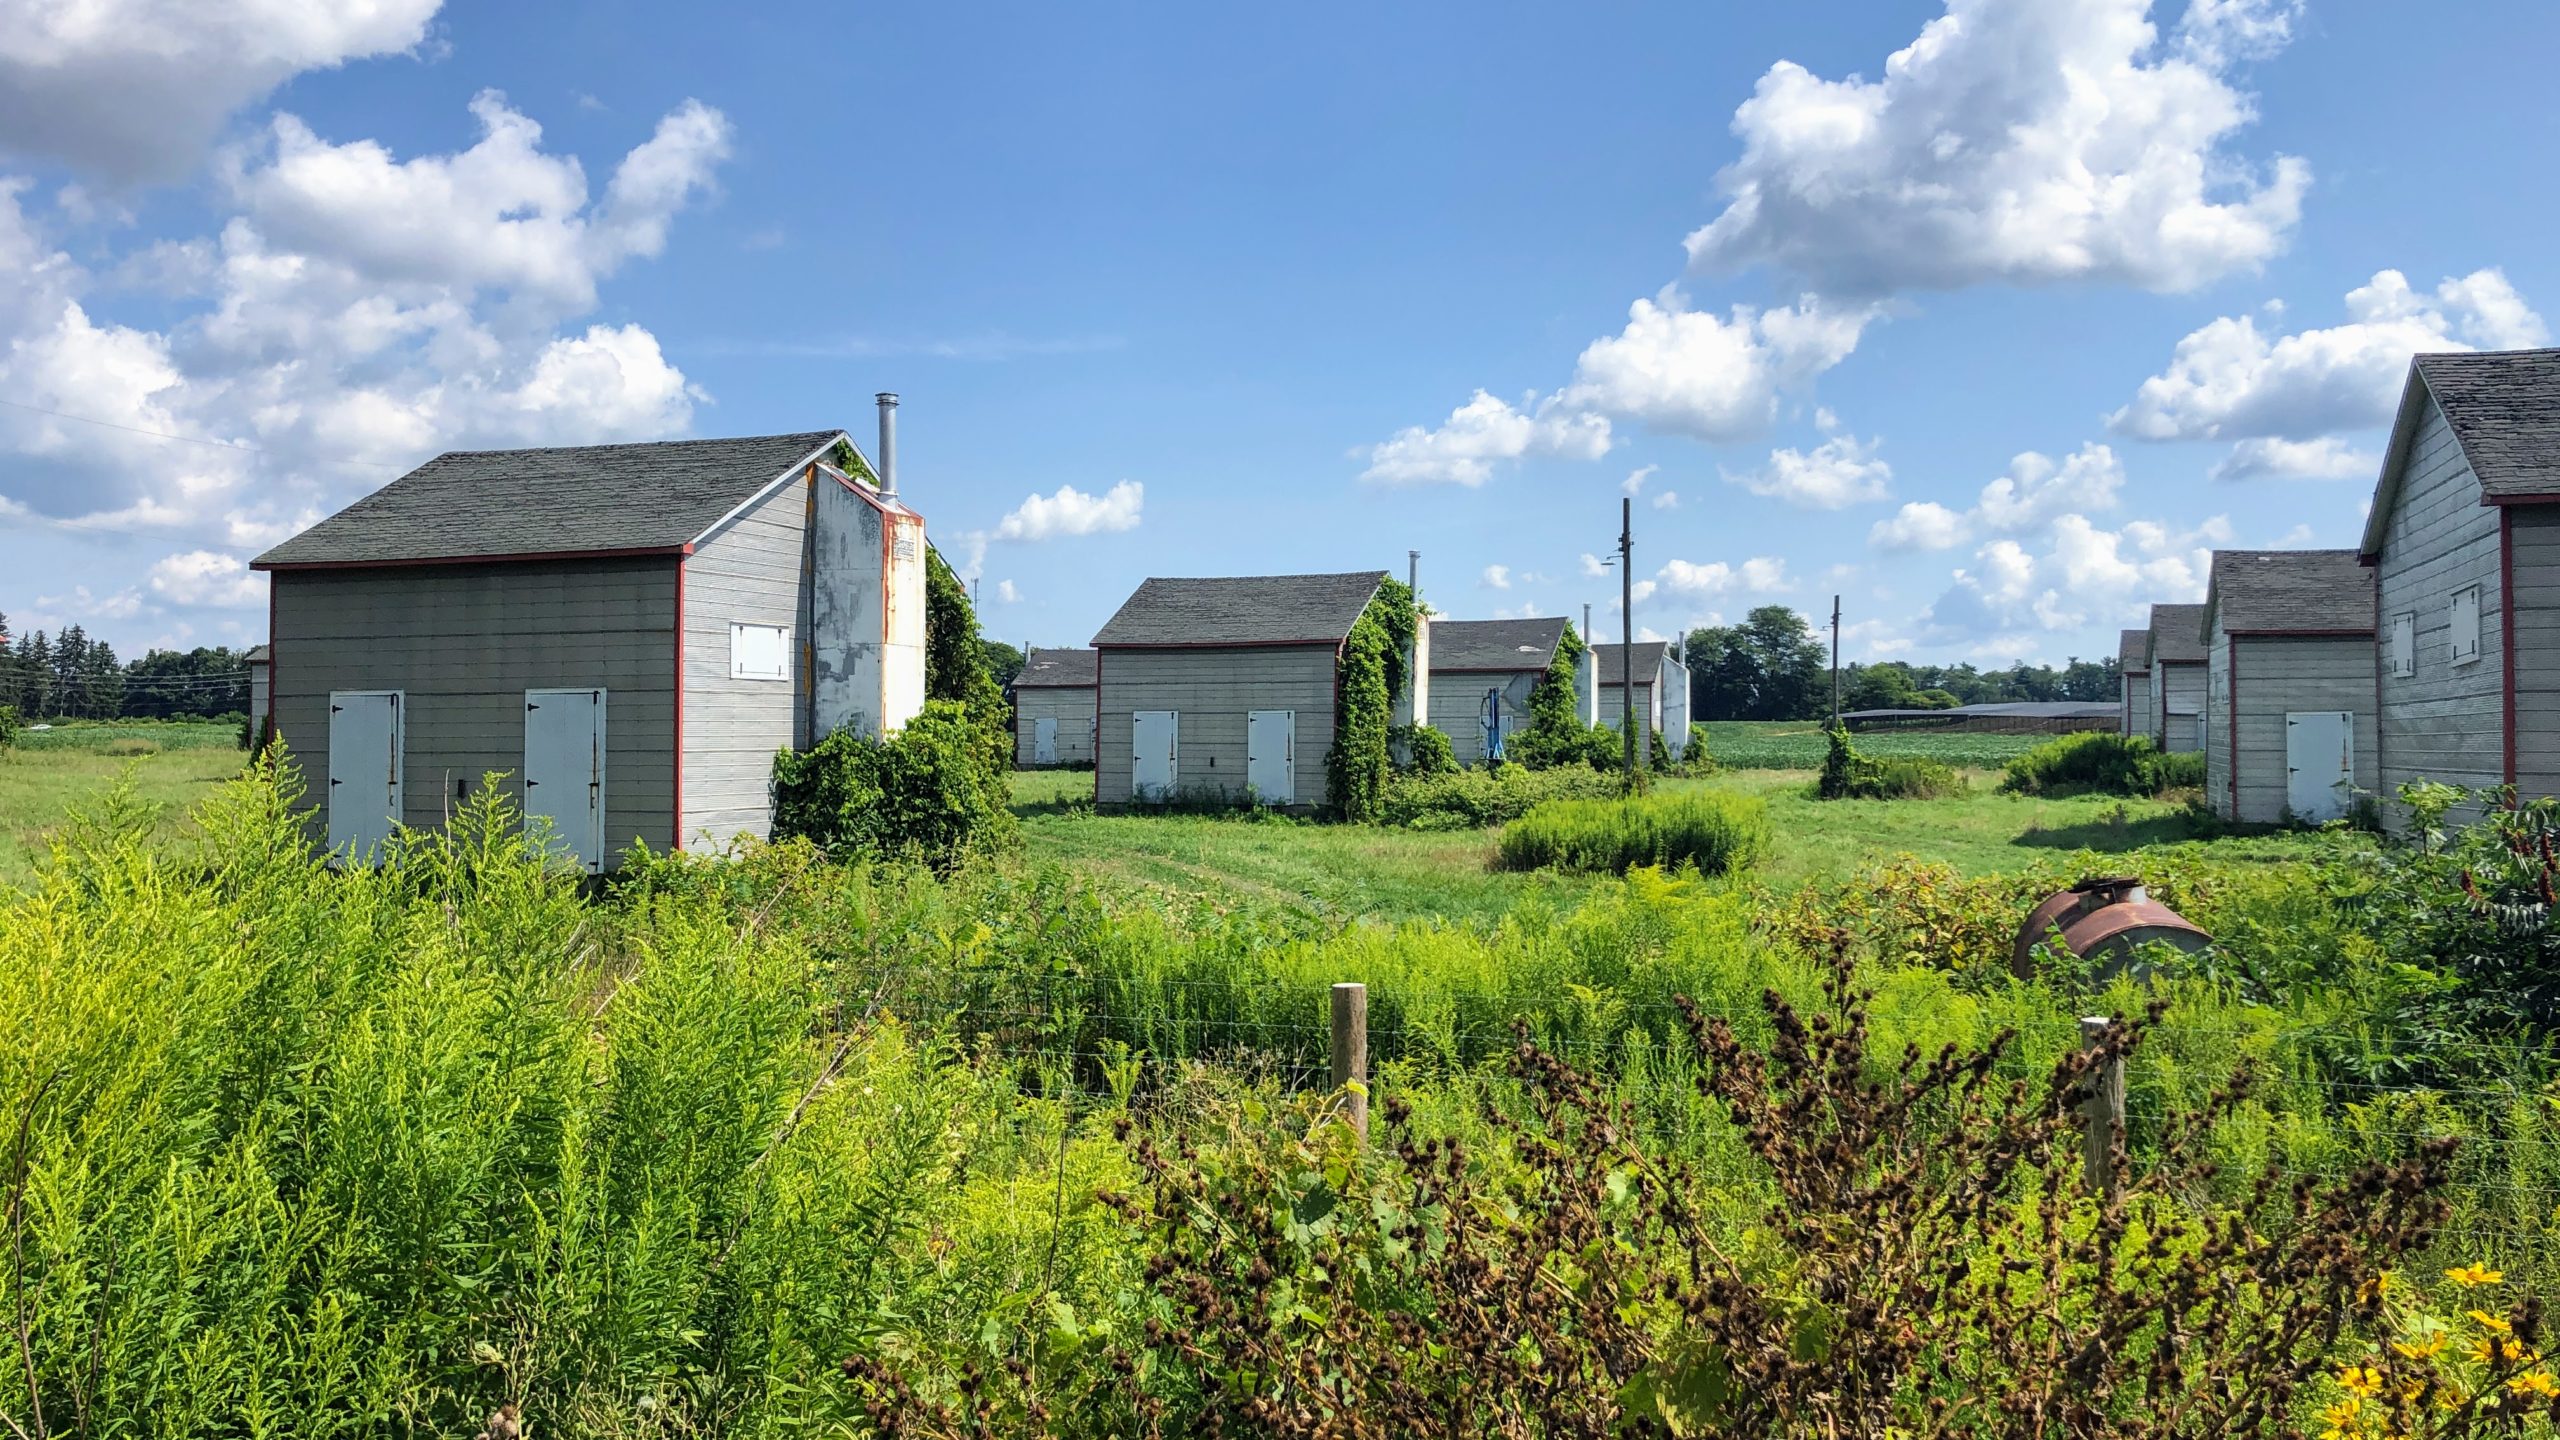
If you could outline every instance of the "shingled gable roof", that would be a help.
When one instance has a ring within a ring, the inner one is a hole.
[[[2127,629],[2120,632],[2118,659],[2120,673],[2143,674],[2149,671],[2149,634],[2147,630]]]
[[[1434,672],[1509,672],[1543,670],[1552,662],[1568,622],[1563,617],[1550,618],[1473,621],[1434,620],[1429,631],[1430,669]]]
[[[1096,647],[1183,647],[1337,643],[1346,637],[1389,574],[1383,570],[1330,574],[1250,577],[1150,578],[1143,582],[1093,639]]]
[[[1626,645],[1612,643],[1593,646],[1598,662],[1598,683],[1602,686],[1624,686]],[[1671,650],[1669,642],[1635,642],[1634,650],[1641,657],[1659,656],[1668,664]],[[1644,661],[1640,659],[1635,681],[1638,686],[1648,686],[1655,682],[1656,671],[1647,669]]]
[[[2373,576],[2360,562],[2356,550],[2335,549],[2282,551],[2215,551],[2202,627],[2208,636],[2216,623],[2230,634],[2298,634],[2371,635],[2376,627]]]
[[[2207,658],[2202,626],[2205,607],[2201,604],[2156,604],[2151,608],[2150,657],[2154,664],[2173,663],[2203,663]]]
[[[2367,560],[2378,555],[2411,448],[2430,401],[2440,409],[2478,483],[2483,504],[2560,503],[2560,349],[2420,354],[2413,357],[2359,551]]]
[[[1015,688],[1093,688],[1097,683],[1097,653],[1089,648],[1035,648],[1028,652],[1023,668],[1013,683]]]
[[[613,552],[680,552],[770,486],[849,439],[839,430],[780,435],[499,451],[456,451],[441,455],[257,557],[253,569],[394,564]]]

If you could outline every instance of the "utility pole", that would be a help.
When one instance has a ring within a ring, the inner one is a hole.
[[[1627,784],[1631,791],[1639,787],[1641,772],[1637,769],[1636,736],[1637,721],[1634,706],[1632,619],[1632,497],[1622,497],[1622,531],[1618,547],[1618,559],[1622,583],[1622,723]]]
[[[1840,727],[1840,672],[1839,665],[1841,606],[1841,597],[1835,593],[1831,622],[1832,641],[1831,672],[1831,722],[1834,729]]]

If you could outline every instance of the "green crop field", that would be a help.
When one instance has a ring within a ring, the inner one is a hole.
[[[1828,746],[1822,721],[1706,722],[1710,752],[1720,766],[1733,769],[1819,769]],[[1932,759],[1963,769],[1996,769],[2049,735],[1878,733],[1856,735],[1855,743],[1861,752],[1879,757],[1905,756]]]
[[[155,834],[173,838],[186,830],[186,811],[221,782],[237,777],[243,765],[235,726],[132,721],[62,724],[49,730],[22,732],[16,745],[0,752],[0,885],[27,881],[37,858],[75,810],[95,809],[120,782],[129,783],[133,801],[153,811]]]

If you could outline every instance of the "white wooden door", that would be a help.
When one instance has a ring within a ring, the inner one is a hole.
[[[545,819],[550,822],[553,848],[564,858],[574,858],[589,874],[601,871],[605,857],[606,691],[602,689],[544,689],[525,692],[525,820],[529,831]]]
[[[1166,710],[1132,712],[1133,747],[1132,798],[1140,800],[1162,800],[1171,798],[1177,785],[1179,765],[1179,711]]]
[[[1033,750],[1033,763],[1040,765],[1053,765],[1057,763],[1057,720],[1053,717],[1036,717],[1034,721]]]
[[[328,846],[334,854],[361,862],[372,859],[400,821],[403,802],[403,693],[396,691],[332,692],[330,699],[327,818]]]
[[[1291,710],[1257,710],[1248,713],[1247,754],[1247,782],[1257,802],[1280,805],[1295,804],[1295,712]]]
[[[2287,806],[2296,819],[2312,824],[2342,818],[2348,811],[2354,776],[2352,712],[2291,712],[2286,715]]]

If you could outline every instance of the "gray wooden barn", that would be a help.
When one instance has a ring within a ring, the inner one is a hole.
[[[2207,685],[2202,604],[2155,604],[2151,609],[2148,639],[2150,666],[2150,737],[2164,751],[2183,753],[2202,749],[2204,741],[2202,727]]]
[[[1017,767],[1048,768],[1093,764],[1097,723],[1096,652],[1088,648],[1027,648],[1024,666],[1013,683]]]
[[[1637,641],[1631,649],[1635,658],[1634,697],[1638,720],[1637,741],[1640,755],[1649,754],[1652,733],[1660,731],[1673,764],[1683,760],[1689,737],[1689,675],[1685,664],[1669,641]],[[1621,643],[1590,646],[1597,724],[1616,730],[1625,714],[1628,645]]]
[[[1472,766],[1497,753],[1505,740],[1530,725],[1529,696],[1552,663],[1569,623],[1558,618],[1473,621],[1434,620],[1430,628],[1430,674],[1428,723],[1448,737],[1457,763]]]
[[[2153,734],[2150,687],[2149,634],[2147,628],[2121,630],[2118,657],[2120,677],[2119,721],[2121,733],[2128,736]]]
[[[2370,791],[2377,777],[2373,578],[2352,550],[2214,552],[2203,621],[2208,649],[2206,799],[2223,819],[2252,823],[2325,822],[2347,816],[2359,791]]]
[[[2379,641],[2379,787],[2386,796],[2418,779],[2474,787],[2514,784],[2527,796],[2560,794],[2560,349],[2415,356],[2407,378],[2358,554],[2374,570]]]
[[[269,668],[272,721],[304,774],[315,823],[333,850],[363,856],[388,838],[394,824],[433,827],[495,771],[532,821],[547,818],[563,851],[593,872],[638,841],[662,849],[769,833],[772,758],[844,726],[869,734],[897,729],[923,705],[924,536],[922,519],[895,497],[891,397],[883,397],[881,484],[850,477],[833,464],[843,431],[639,444],[444,454],[260,556],[254,566],[272,575]]]
[[[1239,803],[1247,800],[1305,812],[1320,807],[1326,799],[1325,757],[1333,742],[1341,646],[1388,575],[1384,570],[1318,575],[1147,579],[1096,635],[1097,752],[1095,801],[1105,808],[1169,800]]]

